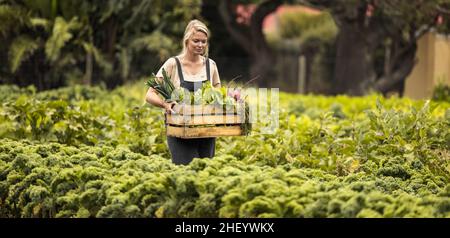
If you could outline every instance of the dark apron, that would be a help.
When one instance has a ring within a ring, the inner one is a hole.
[[[215,138],[205,138],[185,139],[169,136],[167,136],[167,140],[169,149],[172,156],[172,160],[174,164],[188,164],[195,158],[210,158],[214,157],[215,151]],[[210,65],[209,60],[210,59],[206,58],[206,63],[207,79],[203,81],[197,82],[189,82],[184,80],[181,64],[178,58],[174,57],[176,61],[178,74],[180,81],[180,86],[190,91],[190,92],[194,92],[202,87],[203,83],[210,83],[211,78],[210,71]]]

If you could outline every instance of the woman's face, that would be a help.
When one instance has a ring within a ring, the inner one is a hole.
[[[195,55],[203,55],[207,46],[208,40],[206,34],[200,31],[196,31],[190,38],[187,43],[187,48],[188,52],[190,52]]]

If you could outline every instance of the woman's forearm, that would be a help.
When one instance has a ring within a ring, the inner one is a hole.
[[[158,107],[165,108],[165,102],[158,96],[156,91],[154,89],[150,88],[149,89],[146,95],[146,102]]]

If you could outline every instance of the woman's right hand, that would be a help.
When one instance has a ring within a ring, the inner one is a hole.
[[[171,114],[175,114],[175,111],[173,110],[173,106],[178,103],[174,102],[164,102],[164,108],[166,112],[166,113]]]

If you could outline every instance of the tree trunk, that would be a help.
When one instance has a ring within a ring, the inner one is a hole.
[[[91,52],[87,52],[86,55],[86,63],[85,74],[83,80],[83,84],[86,85],[90,85],[92,84],[92,80],[93,64],[93,57]]]
[[[358,31],[358,27],[351,23],[346,23],[344,22],[339,31],[336,41],[337,50],[336,55],[334,82],[335,82],[335,94],[347,94],[357,96],[364,95],[366,92],[368,83],[374,79],[375,75],[373,67],[370,49],[366,41],[367,37],[366,35]]]
[[[312,79],[312,69],[314,60],[316,56],[320,50],[320,45],[316,42],[318,41],[311,41],[307,42],[304,42],[301,46],[299,54],[305,57],[305,71],[304,73],[305,77],[304,92],[305,94],[311,92],[310,83]],[[300,67],[299,70],[301,70]]]
[[[109,61],[113,62],[115,58],[115,47],[117,35],[118,26],[117,21],[113,18],[115,17],[110,17],[107,21],[106,25],[105,36],[107,39],[105,42],[104,48],[104,52],[106,52],[107,58]]]
[[[275,60],[273,54],[272,54],[268,52],[264,52],[262,51],[259,55],[252,57],[252,62],[250,68],[250,79],[255,79],[257,83],[260,87],[268,88],[271,85],[269,84],[270,78],[270,73],[275,64]]]
[[[414,68],[416,61],[415,54],[416,56],[417,46],[415,39],[406,46],[401,48],[393,48],[394,56],[389,63],[387,72],[379,79],[377,81],[375,85],[375,89],[381,93],[385,94],[391,91],[395,91],[399,92],[400,97],[403,92],[405,80]]]
[[[109,88],[114,88],[118,85],[122,85],[123,81],[119,73],[118,75],[117,70],[114,70],[117,64],[117,61],[115,56],[116,52],[116,45],[118,30],[118,24],[117,20],[113,15],[106,21],[105,28],[105,37],[108,39],[104,41],[103,50],[106,55],[106,59],[110,62],[113,67],[113,70],[110,75],[106,76],[106,86]]]

